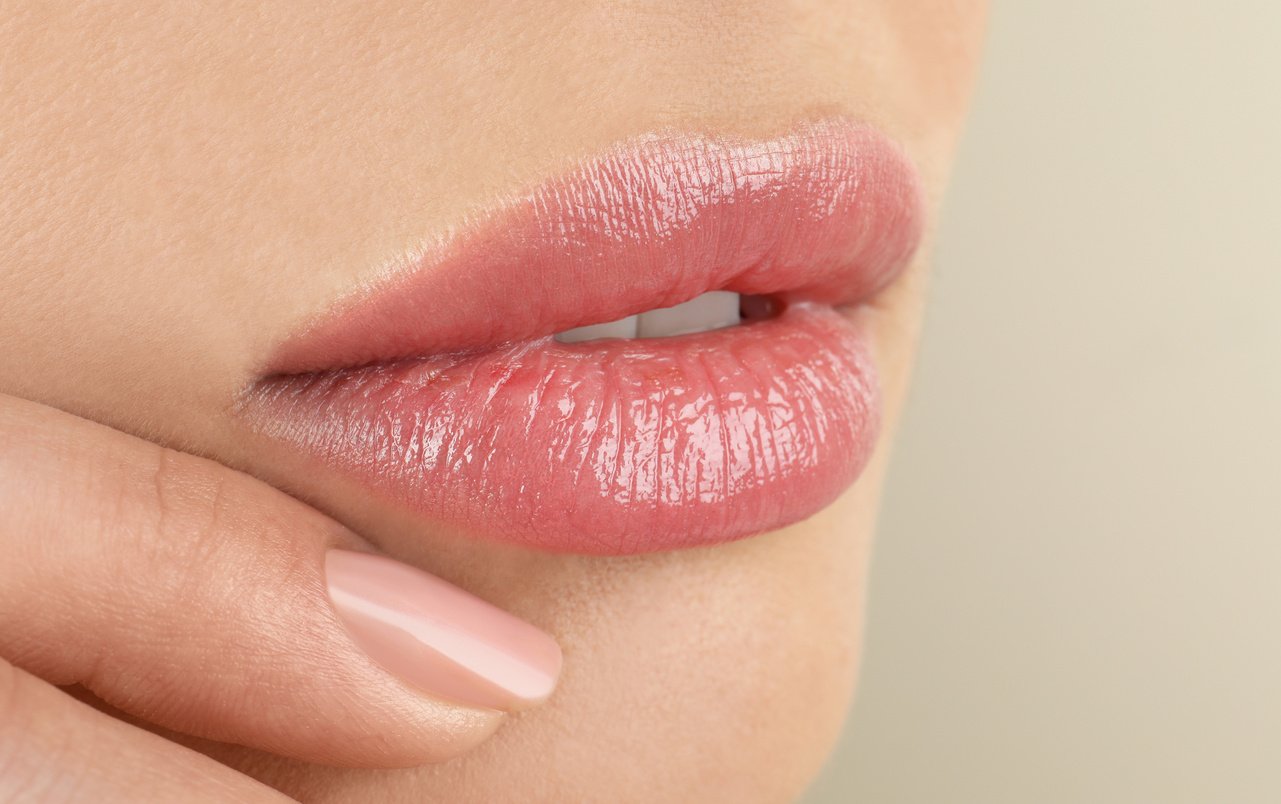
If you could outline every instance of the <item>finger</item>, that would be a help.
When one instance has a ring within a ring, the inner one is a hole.
[[[469,749],[493,731],[501,710],[533,705],[551,693],[561,656],[553,640],[535,628],[421,571],[366,553],[331,548],[363,548],[356,536],[294,499],[219,464],[170,450],[32,403],[0,397],[0,578],[0,655],[54,684],[80,684],[116,708],[175,731],[330,764],[397,766],[444,759]]]
[[[290,801],[287,797],[199,753],[122,722],[68,696],[47,683],[0,660],[0,801],[11,802],[206,802],[222,804],[229,801],[263,804]]]

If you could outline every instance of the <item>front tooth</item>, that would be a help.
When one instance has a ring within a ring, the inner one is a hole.
[[[638,315],[637,337],[650,338],[666,337],[708,331],[740,323],[740,298],[738,293],[724,291],[711,291],[676,306],[649,311]]]
[[[637,338],[638,316],[634,315],[616,321],[579,327],[559,333],[554,336],[555,340],[565,343],[571,343],[610,338]]]

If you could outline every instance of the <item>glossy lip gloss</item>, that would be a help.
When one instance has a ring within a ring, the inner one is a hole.
[[[531,191],[412,263],[411,269],[338,304],[280,347],[238,408],[259,434],[293,448],[438,527],[555,551],[620,554],[711,544],[779,527],[816,513],[856,478],[874,446],[880,415],[879,391],[867,337],[841,310],[867,300],[901,273],[920,239],[922,208],[918,177],[907,157],[877,130],[842,118],[801,125],[781,137],[764,141],[661,133],[631,142]],[[667,338],[560,343],[553,333],[672,305],[716,289],[771,298],[779,310],[776,317],[715,331]]]

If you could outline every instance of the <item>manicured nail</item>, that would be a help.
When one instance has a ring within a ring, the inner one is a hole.
[[[333,549],[326,556],[327,585],[334,607],[355,642],[385,669],[427,694],[460,704],[508,711],[525,708],[543,702],[555,688],[562,661],[560,648],[548,633],[438,578],[410,566],[377,555]]]

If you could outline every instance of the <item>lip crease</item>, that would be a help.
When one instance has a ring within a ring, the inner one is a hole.
[[[751,140],[688,134],[655,134],[624,144],[515,199],[410,263],[408,269],[341,302],[279,346],[238,407],[256,432],[443,529],[545,550],[600,554],[628,554],[719,543],[788,525],[825,507],[859,475],[875,443],[880,417],[879,386],[867,334],[842,310],[869,300],[903,271],[920,238],[923,214],[918,173],[900,149],[871,126],[839,118],[801,124],[777,139]],[[717,289],[772,298],[779,314],[730,328],[665,338],[561,343],[554,333],[672,305]]]

